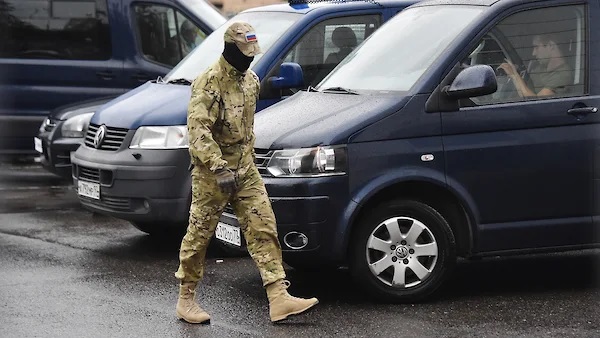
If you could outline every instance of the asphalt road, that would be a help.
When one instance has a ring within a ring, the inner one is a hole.
[[[191,325],[177,320],[174,311],[177,294],[177,281],[172,277],[178,263],[179,237],[152,239],[123,221],[92,214],[80,208],[74,192],[69,185],[33,164],[19,165],[0,164],[0,337],[343,337],[600,337],[600,250],[591,250],[557,254],[501,258],[459,262],[456,271],[436,299],[420,304],[386,304],[374,302],[357,286],[352,283],[348,271],[341,270],[302,275],[288,268],[288,276],[292,283],[290,293],[301,296],[317,296],[321,302],[313,311],[278,325],[270,324],[266,298],[259,275],[252,261],[246,257],[232,258],[222,257],[216,249],[210,252],[204,281],[199,291],[202,306],[212,315],[211,325]]]

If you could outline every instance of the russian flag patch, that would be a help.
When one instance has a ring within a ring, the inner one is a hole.
[[[246,38],[246,42],[256,42],[257,40],[257,38],[255,33],[246,33],[245,38]]]

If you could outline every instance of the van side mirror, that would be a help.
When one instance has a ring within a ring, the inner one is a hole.
[[[494,70],[488,65],[475,65],[464,69],[459,73],[449,86],[444,87],[442,90],[449,98],[457,99],[481,96],[494,93],[497,89],[497,82]]]
[[[302,68],[299,64],[290,62],[283,62],[280,67],[279,76],[275,76],[268,78],[271,88],[276,89],[297,88],[301,88],[304,84],[304,80]]]

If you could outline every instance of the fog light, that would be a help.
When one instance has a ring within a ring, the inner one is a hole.
[[[149,209],[150,207],[149,202],[146,200],[144,200],[143,203],[143,205],[145,209]]]
[[[288,232],[284,237],[284,244],[290,248],[295,250],[299,250],[302,249],[307,246],[308,242],[308,238],[305,234],[297,232]]]

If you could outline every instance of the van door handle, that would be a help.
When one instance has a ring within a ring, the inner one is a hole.
[[[587,115],[593,113],[597,113],[598,109],[597,107],[579,107],[575,108],[572,108],[567,111],[569,115],[578,116]]]
[[[145,81],[153,80],[153,77],[150,75],[146,73],[136,73],[131,76],[132,79],[142,82],[147,82]]]
[[[104,80],[110,80],[114,78],[115,78],[115,74],[113,72],[109,71],[100,71],[96,72],[97,77]]]

